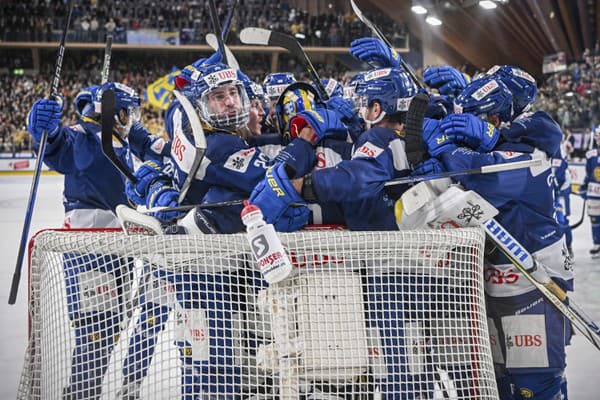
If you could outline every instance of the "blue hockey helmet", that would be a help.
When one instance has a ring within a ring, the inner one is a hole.
[[[115,118],[116,124],[115,129],[119,132],[122,137],[126,137],[133,123],[141,120],[141,99],[134,89],[124,84],[117,82],[107,82],[98,88],[96,94],[94,103],[96,112],[101,114],[101,102],[103,93],[108,90],[112,90],[115,96]],[[124,110],[128,119],[124,120],[121,117],[121,112],[123,109]]]
[[[93,85],[82,89],[76,96],[74,102],[75,110],[79,117],[83,116],[90,117],[96,114],[95,109],[94,101],[96,93],[99,88],[99,85]]]
[[[200,69],[191,70],[189,86],[182,92],[188,99],[195,104],[199,116],[209,128],[230,131],[234,131],[246,125],[248,120],[250,103],[243,83],[239,78],[238,73],[223,63],[216,63]]]
[[[245,74],[242,71],[238,70],[238,78],[243,82],[246,93],[248,97],[251,101],[255,99],[259,100],[264,107],[269,107],[266,103],[266,97],[262,86],[258,84],[253,81]]]
[[[271,73],[266,76],[263,82],[263,89],[268,99],[274,102],[278,99],[285,88],[292,84],[296,82],[296,80],[293,74],[288,72],[281,73]]]
[[[355,91],[356,99],[355,103],[360,109],[360,116],[370,125],[380,122],[385,116],[390,117],[399,118],[398,121],[403,122],[411,100],[417,93],[417,88],[407,73],[403,70],[396,68],[378,68],[365,73],[363,82],[358,83]],[[381,106],[382,112],[376,120],[369,120],[365,118],[368,107],[372,106],[374,102],[378,102]]]
[[[343,88],[343,98],[351,101],[354,106],[354,111],[358,113],[358,107],[356,93],[356,88],[360,83],[364,83],[364,76],[366,72],[361,72],[354,75],[350,80]]]
[[[486,74],[495,77],[503,82],[511,92],[513,97],[513,101],[514,117],[529,110],[537,98],[537,87],[535,79],[527,72],[517,67],[506,65],[502,66],[495,66],[488,70]]]
[[[513,98],[511,92],[503,82],[494,76],[487,76],[473,81],[465,87],[458,97],[454,101],[454,108],[456,113],[467,113],[475,115],[486,120],[491,115],[498,115],[501,122],[507,122],[511,121],[513,113]]]
[[[326,79],[321,79],[321,82],[329,98],[330,97],[334,97],[336,96],[343,97],[344,92],[343,91],[343,86],[336,80],[332,78]],[[315,83],[313,81],[311,84],[314,88],[318,90]]]
[[[314,110],[317,103],[321,102],[318,92],[312,85],[304,82],[297,82],[288,86],[279,97],[275,106],[275,112],[277,117],[276,122],[278,132],[285,136],[289,136],[289,122],[292,117],[305,110]]]

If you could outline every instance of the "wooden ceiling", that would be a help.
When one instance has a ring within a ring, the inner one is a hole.
[[[477,0],[428,0],[435,3],[435,12],[443,22],[442,26],[434,27],[426,23],[424,16],[410,12],[411,0],[369,0],[355,0],[360,7],[366,10],[377,8],[394,19],[407,24],[411,33],[422,42],[423,47],[428,47],[454,64],[460,65],[466,62],[478,69],[485,69],[496,64],[509,64],[519,66],[537,76],[541,76],[543,55],[565,51],[569,60],[581,60],[585,48],[593,49],[596,42],[600,40],[600,0],[511,0],[493,10],[485,10],[477,5]]]

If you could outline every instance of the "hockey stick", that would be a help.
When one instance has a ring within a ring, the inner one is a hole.
[[[48,132],[43,130],[40,140],[39,147],[32,180],[24,223],[19,246],[18,255],[9,295],[8,304],[15,305],[21,274],[21,268],[23,261],[33,213],[39,184],[39,179],[43,162],[48,136]],[[51,87],[49,98],[56,98],[57,96],[65,49],[66,37],[68,32],[75,1],[71,0],[69,6],[68,14],[62,34],[58,50],[55,67],[54,75]]]
[[[587,199],[584,199],[584,203],[583,201],[581,216],[577,222],[572,225],[568,226],[571,230],[575,229],[581,225],[584,222],[586,213],[585,211],[587,202]]]
[[[227,61],[229,66],[236,71],[240,69],[239,64],[237,60],[227,45],[224,45],[225,52]],[[205,38],[208,45],[215,50],[219,49],[218,48],[218,40],[216,35],[212,33],[208,33]]]
[[[299,60],[302,65],[310,75],[317,88],[322,100],[327,100],[329,97],[315,69],[303,48],[298,41],[292,36],[287,34],[276,32],[267,29],[252,27],[242,29],[240,33],[240,41],[245,44],[269,46],[281,47],[289,51],[295,58]]]
[[[110,69],[111,56],[113,36],[109,34],[106,39],[104,59],[103,64],[101,80],[101,85],[105,84],[108,80]]]
[[[101,107],[101,137],[102,151],[112,164],[129,180],[133,183],[137,183],[137,179],[126,165],[118,157],[115,153],[113,146],[113,135],[114,121],[115,105],[116,101],[114,92],[110,89],[102,92]]]
[[[412,166],[421,161],[425,152],[422,143],[423,122],[426,110],[429,103],[429,96],[425,93],[419,93],[411,99],[407,114],[406,113],[405,130],[405,150],[409,162]]]
[[[530,253],[507,231],[495,219],[491,219],[481,224],[488,236],[501,250],[511,262],[571,323],[600,351],[600,328],[557,284],[549,277],[547,282],[538,282],[528,271],[533,272],[537,267],[535,261]]]
[[[350,0],[351,6],[354,12],[360,20],[372,30],[375,35],[387,45],[390,49],[394,49],[394,47],[391,43],[383,34],[362,12],[358,7],[354,1],[355,0]],[[423,89],[424,87],[422,83],[418,80],[414,72],[410,66],[401,58],[401,65],[403,68],[409,75],[415,84],[418,88]]]
[[[218,33],[222,32],[220,24],[218,18],[218,16],[214,0],[209,0],[209,6],[210,16],[213,27],[214,32],[217,37],[218,48],[220,53],[224,58],[225,64],[231,66],[229,62],[228,54],[226,53],[225,48],[223,37]]]
[[[398,178],[385,183],[385,186],[414,183],[424,181],[457,176],[477,174],[486,174],[507,171],[517,169],[539,166],[543,163],[541,159],[531,159],[533,160],[528,160],[491,165],[465,170],[436,173],[431,174]]]
[[[173,92],[176,98],[179,102],[189,121],[194,139],[194,144],[196,151],[192,165],[182,186],[178,199],[178,204],[182,203],[192,183],[204,157],[207,146],[205,135],[197,113],[192,105],[186,97],[175,89]]]

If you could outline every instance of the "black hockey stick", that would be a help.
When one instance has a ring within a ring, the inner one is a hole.
[[[532,159],[534,160],[529,160],[484,166],[477,168],[455,171],[436,173],[425,175],[412,176],[399,178],[386,182],[384,186],[389,186],[412,183],[450,177],[466,175],[495,173],[509,170],[539,166],[543,163],[541,159]]]
[[[19,246],[18,255],[9,295],[8,304],[14,305],[15,303],[21,276],[21,269],[25,253],[25,251],[35,204],[43,160],[48,137],[48,131],[43,130],[41,137],[29,196],[22,233]],[[73,11],[74,1],[70,0],[68,15],[62,33],[57,55],[54,74],[49,97],[54,99],[57,96],[65,49],[66,38],[68,31]]]
[[[112,48],[112,44],[113,38],[111,34],[108,34],[106,39],[104,59],[102,71],[101,84],[105,84],[108,80],[110,69],[111,56]]]
[[[394,47],[391,43],[383,34],[376,25],[371,22],[362,12],[358,7],[354,1],[355,0],[350,0],[351,6],[353,10],[359,19],[372,30],[375,35],[387,45],[390,49],[394,49]],[[403,68],[409,75],[413,81],[420,89],[424,88],[423,84],[418,80],[414,72],[410,66],[401,58],[401,65]]]
[[[234,13],[237,6],[238,2],[237,0],[234,0],[228,12],[228,14],[222,28],[221,35],[222,38],[224,43],[227,43],[227,41],[229,34],[231,30],[231,25],[233,18]]]
[[[221,34],[222,30],[218,18],[218,16],[214,0],[209,0],[209,10],[214,32],[217,36],[217,40],[219,51],[223,58],[224,58],[225,64],[230,65],[227,54],[225,48],[223,37]]]
[[[261,28],[250,27],[243,29],[240,33],[240,39],[242,43],[247,44],[269,46],[281,47],[287,50],[297,59],[310,75],[317,88],[322,100],[327,100],[329,97],[315,69],[307,55],[297,39],[290,35]]]
[[[113,135],[115,108],[115,95],[113,91],[109,89],[102,93],[101,106],[101,137],[102,151],[112,164],[129,180],[133,183],[137,183],[137,179],[130,170],[117,156],[113,147]]]
[[[197,113],[188,99],[182,94],[176,90],[172,91],[179,102],[188,119],[194,140],[194,144],[196,151],[192,165],[182,186],[178,199],[178,204],[182,203],[192,183],[204,157],[207,148],[207,144],[203,129]]]
[[[425,152],[422,142],[423,123],[426,110],[429,103],[429,96],[425,93],[419,93],[413,97],[410,103],[406,117],[405,126],[405,141],[406,147],[405,149],[409,163],[413,166],[422,160]]]

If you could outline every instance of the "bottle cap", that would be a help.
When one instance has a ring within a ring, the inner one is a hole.
[[[248,200],[244,200],[244,207],[241,213],[241,217],[244,222],[252,216],[258,214],[262,216],[262,213],[259,207],[255,205],[251,204],[250,204]]]

